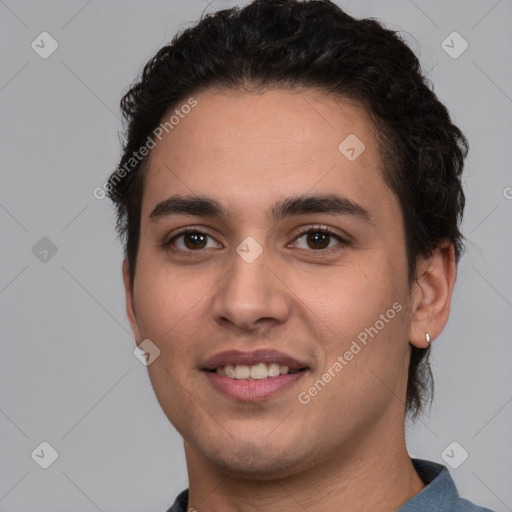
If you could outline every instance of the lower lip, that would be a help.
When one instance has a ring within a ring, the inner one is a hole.
[[[270,377],[263,379],[235,379],[222,375],[217,374],[216,372],[204,371],[206,376],[215,389],[231,398],[243,401],[257,401],[266,399],[292,386],[303,377],[307,370],[303,370],[292,374],[285,374],[274,377]]]

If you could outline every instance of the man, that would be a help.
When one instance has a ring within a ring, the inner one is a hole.
[[[183,437],[190,485],[169,511],[337,510],[470,511],[483,510],[460,498],[445,467],[409,458],[405,444],[403,419],[416,416],[429,395],[428,349],[446,325],[462,242],[459,226],[465,202],[460,180],[468,143],[421,76],[419,63],[409,48],[393,33],[374,21],[353,19],[329,1],[266,0],[207,16],[173,40],[147,64],[140,80],[122,100],[129,128],[121,162],[106,186],[118,209],[118,228],[125,241],[124,277],[128,314],[137,344],[147,353],[149,377],[165,414]]]

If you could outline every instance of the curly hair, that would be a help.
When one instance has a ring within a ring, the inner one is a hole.
[[[217,86],[247,91],[254,91],[272,87],[279,88],[303,87],[356,101],[363,105],[378,129],[384,179],[397,198],[403,213],[409,282],[415,279],[417,258],[428,257],[444,241],[452,242],[457,262],[463,248],[463,238],[459,230],[465,201],[460,177],[469,146],[463,133],[453,124],[446,108],[437,98],[429,81],[423,76],[418,59],[397,33],[387,29],[375,19],[355,19],[329,0],[256,0],[242,8],[233,8],[206,15],[194,26],[178,34],[147,63],[140,78],[122,98],[121,107],[127,126],[127,135],[118,169],[113,173],[104,187],[117,208],[117,231],[123,242],[133,284],[138,251],[142,195],[147,158],[133,159],[139,150],[153,135],[166,113],[192,94]],[[425,402],[432,396],[433,386],[428,357],[430,348],[422,349],[411,345],[406,402],[406,411],[414,418],[420,413]]]

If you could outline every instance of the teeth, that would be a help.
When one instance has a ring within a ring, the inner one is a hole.
[[[250,377],[253,379],[264,379],[268,377],[268,374],[267,365],[263,363],[261,363],[250,367]]]
[[[234,366],[232,365],[227,365],[224,367],[224,371],[225,375],[233,379],[235,376]]]
[[[279,375],[280,373],[280,368],[279,364],[275,363],[272,363],[267,365],[267,370],[269,378],[270,377],[275,377]]]
[[[234,370],[234,378],[237,379],[248,379],[250,376],[250,367],[246,365],[235,365]]]
[[[252,379],[259,380],[271,377],[276,377],[280,375],[284,375],[289,373],[289,367],[284,365],[280,365],[277,363],[264,364],[266,363],[260,363],[252,366],[244,365],[235,365],[229,364],[223,367],[219,367],[215,370],[217,374],[224,375],[233,379]]]

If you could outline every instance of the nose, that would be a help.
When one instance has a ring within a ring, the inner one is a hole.
[[[264,251],[255,261],[249,263],[237,254],[234,255],[233,267],[219,284],[213,303],[213,313],[216,321],[224,326],[235,326],[242,330],[249,331],[284,323],[289,316],[290,306],[289,297],[286,293],[287,287],[278,277],[279,273]]]

